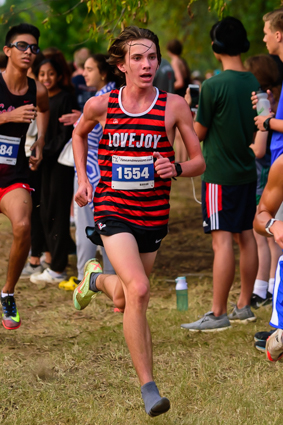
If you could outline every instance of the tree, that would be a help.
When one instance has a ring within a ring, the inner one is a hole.
[[[188,8],[184,8],[184,0],[174,0],[174,7],[171,0],[163,0],[156,9],[154,2],[149,2],[148,8],[149,14],[149,21],[148,26],[153,29],[158,35],[160,40],[162,55],[166,56],[166,46],[169,40],[176,38],[180,40],[183,44],[183,56],[188,62],[192,70],[198,69],[203,73],[209,69],[216,69],[220,66],[212,53],[209,32],[213,24],[222,17],[230,15],[236,17],[242,21],[247,31],[249,40],[251,44],[250,50],[242,58],[261,53],[267,53],[266,47],[262,40],[263,38],[263,22],[262,18],[264,14],[277,8],[282,5],[282,1],[278,0],[255,0],[251,1],[239,0],[209,0],[206,2],[202,0],[190,0]]]
[[[93,52],[102,51],[106,51],[111,35],[119,32],[127,25],[135,23],[139,25],[147,23],[148,16],[146,8],[147,4],[147,0],[75,0],[38,0],[34,2],[31,0],[13,0],[12,6],[6,2],[0,9],[0,36],[3,38],[9,27],[24,21],[37,25],[41,32],[40,44],[42,49],[51,46],[55,46],[61,49],[65,54],[68,59],[70,59],[74,50],[82,46],[89,47]]]
[[[40,28],[41,36],[40,42],[41,48],[52,46],[59,47],[69,60],[75,50],[81,46],[89,47],[93,52],[106,51],[110,39],[117,34],[127,25],[147,26],[159,35],[162,50],[162,54],[166,57],[166,43],[173,38],[179,38],[184,44],[183,55],[188,61],[192,69],[199,69],[203,72],[210,67],[214,69],[219,66],[211,52],[209,32],[212,25],[222,16],[232,15],[240,19],[246,27],[251,46],[247,56],[259,53],[266,53],[266,49],[262,40],[262,15],[280,6],[283,1],[277,0],[255,0],[251,1],[241,0],[188,0],[184,3],[184,0],[164,0],[156,2],[156,0],[67,0],[13,0],[13,7],[8,1],[0,9],[0,35],[3,39],[9,27],[23,21],[33,23]]]

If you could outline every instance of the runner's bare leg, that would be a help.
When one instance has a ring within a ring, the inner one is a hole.
[[[32,205],[30,193],[26,190],[21,188],[17,189],[13,190],[4,195],[0,202],[0,209],[2,213],[8,217],[12,225],[13,236],[13,240],[10,252],[7,274],[7,279],[2,292],[12,294],[26,261],[30,247],[31,241],[31,233],[30,220]]]
[[[102,274],[97,280],[97,289],[102,290],[113,300],[115,305],[119,307],[115,301],[115,294],[121,293],[121,281],[125,297],[125,309],[123,322],[125,338],[132,358],[133,363],[138,375],[141,385],[153,381],[152,360],[152,348],[151,335],[146,317],[146,313],[150,294],[150,289],[148,277],[152,269],[157,252],[142,254],[139,253],[135,238],[130,233],[122,233],[107,237],[102,236],[103,241],[108,257],[116,272],[117,276],[109,274],[105,280]],[[120,281],[116,280],[118,275]]]

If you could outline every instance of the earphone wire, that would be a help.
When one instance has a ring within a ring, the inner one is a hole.
[[[203,203],[201,202],[197,199],[195,190],[195,186],[194,181],[192,176],[191,179],[193,191],[194,200],[199,204],[201,205]]]

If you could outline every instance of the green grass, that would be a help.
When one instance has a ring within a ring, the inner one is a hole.
[[[197,225],[190,229],[190,221],[181,217],[184,213],[193,214],[193,221],[197,222],[201,214],[190,200],[190,189],[179,182],[173,195],[173,204],[172,219],[175,224],[183,220],[182,232],[177,224],[163,243],[151,281],[152,293],[148,314],[153,341],[155,379],[162,394],[171,400],[171,411],[153,420],[146,415],[140,395],[140,389],[123,336],[122,315],[114,312],[112,304],[101,294],[85,311],[77,312],[72,306],[72,293],[60,290],[55,286],[47,285],[40,288],[26,280],[18,282],[16,293],[17,304],[22,320],[22,325],[17,331],[10,331],[0,328],[0,423],[10,425],[142,425],[153,423],[160,425],[207,424],[240,425],[281,425],[283,400],[282,382],[283,374],[282,363],[269,363],[265,356],[253,347],[254,332],[267,329],[272,307],[262,308],[256,311],[257,322],[246,325],[234,325],[231,329],[214,334],[190,333],[180,328],[181,323],[193,321],[211,308],[212,291],[210,238],[204,237]],[[186,313],[176,311],[174,276],[188,273],[189,299],[189,309]],[[1,231],[0,285],[4,284],[5,271],[11,239],[10,227],[5,225]],[[239,292],[239,278],[237,274],[228,302],[235,302]],[[185,204],[177,203],[179,193],[186,194]],[[180,253],[186,254],[188,264],[182,256],[182,264],[178,262]],[[202,256],[199,261],[195,255],[194,245]],[[73,272],[75,262],[73,258],[69,273]],[[192,247],[184,249],[189,242]],[[207,265],[200,267],[200,261]]]
[[[146,424],[152,421],[144,412],[138,383],[123,336],[122,327],[122,314],[113,313],[112,304],[102,295],[83,312],[76,312],[72,307],[72,294],[48,286],[40,291],[30,288],[30,284],[20,282],[18,286],[18,305],[23,323],[17,331],[0,330],[0,344],[1,401],[0,416],[2,424],[57,424],[96,424]],[[232,329],[215,334],[190,333],[180,329],[180,323],[196,319],[198,315],[208,310],[210,306],[211,287],[210,279],[189,278],[189,310],[185,313],[176,311],[174,286],[161,279],[153,280],[153,293],[148,312],[148,318],[152,332],[154,352],[155,377],[162,394],[170,398],[172,406],[170,412],[153,420],[157,424],[282,424],[282,397],[281,385],[282,365],[269,363],[264,355],[253,348],[253,336],[256,331],[266,329],[271,308],[257,310],[258,322],[247,325],[235,325]],[[237,295],[239,288],[235,287],[232,292],[232,299]]]

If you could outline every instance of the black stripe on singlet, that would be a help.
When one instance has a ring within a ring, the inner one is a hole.
[[[101,173],[101,179],[97,187],[94,198],[95,212],[95,221],[106,216],[115,216],[139,226],[161,227],[167,224],[169,216],[169,198],[171,183],[171,179],[161,179],[155,172],[155,189],[147,190],[128,191],[124,190],[115,190],[111,188],[112,174],[112,155],[135,157],[152,155],[154,150],[160,152],[162,156],[169,158],[171,162],[174,162],[174,151],[166,135],[165,122],[165,111],[167,95],[165,92],[160,92],[157,100],[149,112],[139,116],[132,116],[128,115],[121,110],[118,100],[119,91],[115,90],[110,93],[106,122],[102,138],[99,147],[98,156]],[[151,135],[148,140],[147,146],[137,147],[136,145],[141,139],[141,134],[147,135]],[[128,132],[128,137],[124,147],[121,146],[122,136],[118,136],[117,133],[125,136]],[[129,139],[131,134],[134,134],[134,140],[129,148]],[[117,147],[113,146],[113,135],[116,134],[116,139]],[[155,140],[158,140],[157,147],[153,149]]]

